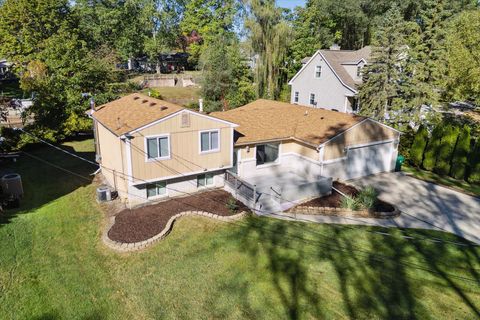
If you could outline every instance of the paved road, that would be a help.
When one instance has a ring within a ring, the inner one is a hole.
[[[439,230],[453,233],[480,245],[480,199],[458,192],[399,173],[387,173],[349,181],[354,184],[360,186],[372,185],[380,192],[379,197],[397,206],[403,212],[399,217],[391,219],[347,218],[320,216],[297,215],[297,219],[307,220],[312,222],[327,223],[373,225],[388,227],[418,228]]]

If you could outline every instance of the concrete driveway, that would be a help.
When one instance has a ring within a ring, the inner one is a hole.
[[[431,229],[453,233],[480,245],[480,199],[411,177],[401,173],[386,173],[348,181],[360,187],[370,185],[380,192],[379,197],[397,206],[403,212],[400,216],[393,219],[382,219],[335,217],[324,216],[296,215],[296,219],[312,222],[325,223],[368,225],[374,226]],[[284,215],[284,218],[294,218],[293,215]]]

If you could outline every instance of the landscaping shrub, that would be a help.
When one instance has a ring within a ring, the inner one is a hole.
[[[349,197],[343,197],[341,201],[341,207],[346,209],[353,210],[359,210],[359,206],[357,201],[356,200],[356,199]]]
[[[410,155],[409,159],[411,160],[412,164],[416,166],[416,167],[420,167],[422,164],[424,152],[428,142],[428,131],[426,127],[422,125],[421,125],[417,131],[413,140],[413,142],[410,151]]]
[[[469,173],[468,182],[473,183],[479,184],[480,182],[480,138],[478,138],[475,147],[473,151],[470,155],[469,167]]]
[[[235,198],[231,197],[227,200],[226,206],[230,212],[232,214],[236,213],[239,207]]]
[[[377,201],[378,193],[373,187],[369,186],[359,192],[355,199],[357,201],[358,205],[361,209],[373,209]]]
[[[464,179],[466,174],[466,168],[468,161],[468,156],[470,152],[471,137],[470,136],[470,126],[464,125],[461,129],[457,141],[453,155],[452,160],[452,164],[450,172],[450,176],[454,177],[456,179]]]
[[[442,123],[439,123],[434,129],[426,147],[424,155],[423,163],[423,167],[427,170],[432,171],[435,167],[437,156],[438,151],[441,141],[443,135],[444,127]]]
[[[434,172],[441,175],[448,175],[450,171],[451,162],[453,153],[458,136],[459,132],[459,127],[455,126],[449,124],[444,127],[443,133],[438,149],[437,157],[434,169]]]

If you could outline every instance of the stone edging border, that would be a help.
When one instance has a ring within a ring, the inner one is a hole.
[[[154,236],[150,238],[143,241],[132,243],[124,243],[113,240],[109,238],[108,234],[110,230],[115,223],[115,216],[110,217],[106,228],[103,234],[102,239],[105,245],[114,250],[124,252],[128,252],[140,250],[145,248],[164,238],[170,232],[174,222],[177,219],[184,216],[191,216],[195,215],[207,217],[226,222],[231,221],[235,221],[240,219],[244,217],[249,213],[245,212],[242,212],[238,214],[230,216],[222,216],[210,213],[203,211],[185,211],[171,217],[168,221],[165,227],[161,232]]]
[[[399,216],[401,213],[396,206],[394,211],[390,212],[376,212],[368,210],[352,210],[344,208],[323,207],[305,206],[298,206],[293,210],[289,213],[305,214],[314,215],[342,216],[349,217],[373,218],[377,218],[384,219],[391,218]]]

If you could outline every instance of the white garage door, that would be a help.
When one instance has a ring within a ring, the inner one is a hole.
[[[392,170],[393,161],[392,159],[394,151],[393,142],[388,142],[384,143],[360,147],[350,147],[347,152],[347,159],[346,164],[347,168],[348,178],[351,179]]]

